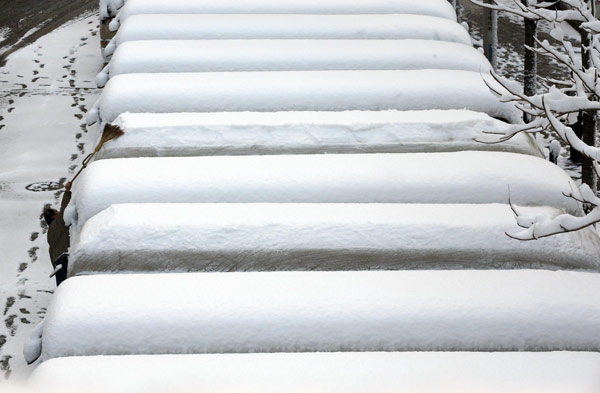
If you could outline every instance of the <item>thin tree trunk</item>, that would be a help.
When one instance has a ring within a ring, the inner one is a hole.
[[[596,146],[596,111],[586,111],[582,113],[582,120],[583,142],[591,146]],[[592,190],[596,191],[596,175],[594,169],[594,161],[584,156],[582,156],[582,183],[587,184]],[[589,51],[590,43],[590,37],[589,33],[581,33],[581,40],[582,64],[586,70],[591,67],[591,60]]]
[[[483,46],[485,55],[491,64],[494,70],[497,68],[497,11],[485,8],[483,10]],[[492,0],[485,0],[486,3],[492,3]]]
[[[536,52],[531,50],[525,49],[524,60],[524,94],[527,96],[534,96],[537,92],[537,59]],[[532,48],[536,48],[535,36],[536,38],[537,20],[526,19],[524,20],[525,32],[525,45]],[[524,120],[527,122],[531,120],[528,114],[524,114]],[[522,0],[523,4],[527,5],[527,0]]]

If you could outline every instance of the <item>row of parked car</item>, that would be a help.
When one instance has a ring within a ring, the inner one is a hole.
[[[520,120],[520,112],[491,93],[490,64],[476,48],[447,0],[322,0],[316,1],[102,0],[99,9],[105,25],[117,32],[104,49],[107,64],[95,80],[104,91],[86,119],[100,134],[108,122],[119,126],[125,134],[105,144],[77,183],[65,218],[71,226],[69,277],[56,292],[43,327],[43,363],[33,372],[32,383],[69,391],[261,391],[362,391],[597,392],[600,387],[600,303],[600,238],[594,228],[524,243],[504,235],[518,228],[509,201],[531,215],[581,214],[581,205],[563,195],[576,187],[565,172],[546,160],[540,143],[524,133],[503,144],[482,143],[490,134]]]

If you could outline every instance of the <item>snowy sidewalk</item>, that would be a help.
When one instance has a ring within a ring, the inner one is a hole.
[[[0,379],[11,377],[23,378],[35,367],[26,367],[22,356],[23,345],[33,327],[43,318],[55,286],[55,280],[48,277],[51,271],[45,233],[46,225],[40,220],[44,205],[57,204],[63,191],[50,182],[63,182],[80,163],[86,152],[89,137],[83,119],[88,106],[92,104],[98,94],[94,81],[95,75],[102,67],[99,45],[97,15],[91,15],[73,21],[45,36],[35,43],[12,54],[4,67],[0,68],[0,244],[3,253],[0,268],[0,310],[3,314],[3,322],[0,326]],[[38,182],[38,189],[49,186],[49,191],[32,192],[25,187]]]

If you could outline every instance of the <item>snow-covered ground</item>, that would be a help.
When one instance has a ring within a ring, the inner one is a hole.
[[[0,326],[0,379],[26,377],[34,367],[25,365],[22,353],[24,343],[33,328],[44,316],[56,283],[48,276],[51,271],[45,233],[45,224],[40,220],[44,205],[56,204],[62,192],[55,184],[42,182],[64,182],[79,164],[87,151],[88,136],[83,118],[88,106],[94,102],[98,94],[94,81],[95,76],[102,66],[99,44],[97,14],[91,14],[75,19],[30,45],[10,55],[5,66],[0,69],[0,241],[3,254],[0,263],[0,310],[3,314]],[[49,190],[35,192],[28,190],[27,186],[34,183],[32,190]]]

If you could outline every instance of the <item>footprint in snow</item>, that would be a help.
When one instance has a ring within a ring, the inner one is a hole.
[[[12,372],[10,368],[10,359],[13,357],[10,355],[4,355],[0,360],[0,371],[4,371],[5,372],[4,376],[6,381],[10,376],[11,372]]]
[[[39,248],[40,247],[32,247],[28,250],[28,254],[32,263],[36,262],[38,258],[37,256],[37,252]]]
[[[24,293],[26,292],[23,291],[18,294],[20,300],[21,299],[32,299],[32,297]]]
[[[15,303],[15,298],[11,296],[6,299],[6,305],[5,303],[4,313],[2,314],[6,315],[8,311]]]
[[[17,329],[17,327],[14,322],[17,317],[17,315],[14,315],[14,314],[7,317],[4,322],[5,322],[5,326],[9,331],[11,336],[15,336]]]

